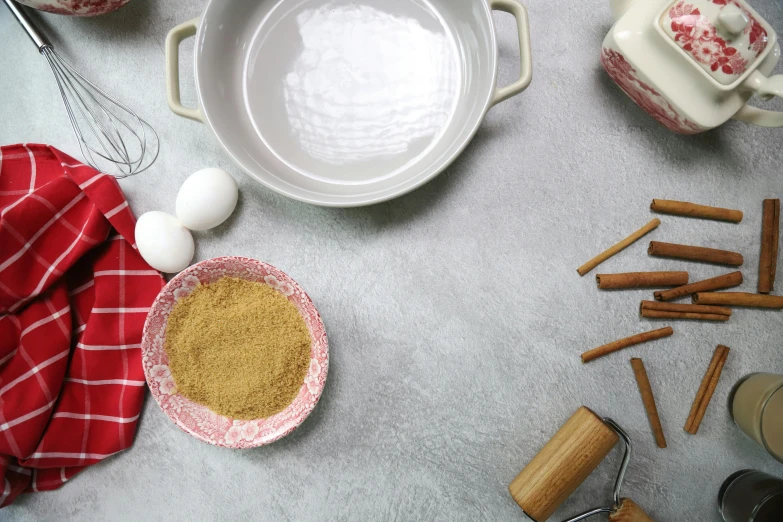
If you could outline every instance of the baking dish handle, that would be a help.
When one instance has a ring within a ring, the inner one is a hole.
[[[190,108],[184,107],[181,103],[180,94],[179,71],[179,45],[185,39],[196,35],[198,26],[200,19],[196,18],[179,25],[172,29],[167,35],[165,48],[166,54],[166,75],[167,97],[169,107],[177,115],[197,121],[204,122],[203,114],[199,108]]]
[[[523,4],[518,0],[490,0],[490,9],[503,11],[512,14],[516,19],[518,29],[518,33],[520,52],[520,78],[515,82],[505,87],[497,88],[493,96],[492,101],[492,106],[520,93],[526,89],[530,83],[532,78],[532,64],[530,34],[527,10]]]

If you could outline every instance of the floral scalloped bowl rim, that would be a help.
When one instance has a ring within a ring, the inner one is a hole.
[[[84,16],[94,16],[108,13],[117,10],[126,4],[131,0],[16,0],[25,5],[46,12],[63,15]]]
[[[308,295],[286,274],[271,265],[253,259],[241,257],[219,257],[195,264],[177,275],[165,286],[152,305],[145,323],[142,339],[142,361],[146,379],[153,397],[167,416],[186,432],[200,440],[214,445],[238,449],[253,448],[271,443],[289,434],[305,420],[313,410],[323,391],[328,370],[328,343],[324,325],[319,314]],[[167,319],[177,301],[192,292],[197,286],[214,282],[225,276],[236,277],[269,285],[284,295],[297,307],[309,330],[312,342],[308,373],[296,397],[290,405],[280,412],[268,418],[251,420],[237,420],[219,415],[179,394],[169,368],[164,346]]]

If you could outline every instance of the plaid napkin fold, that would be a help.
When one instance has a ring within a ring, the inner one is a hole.
[[[0,508],[10,504],[19,493],[56,489],[86,467],[129,447],[133,441],[145,392],[140,343],[146,313],[165,281],[143,261],[133,245],[135,219],[115,179],[80,163],[52,147],[30,144],[0,147]]]

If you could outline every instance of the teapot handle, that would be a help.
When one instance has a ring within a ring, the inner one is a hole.
[[[760,71],[754,71],[743,84],[747,88],[756,92],[762,100],[768,100],[776,96],[783,98],[783,75],[777,75],[770,77],[764,76]],[[783,112],[761,109],[745,104],[733,117],[734,119],[748,123],[764,127],[783,127]]]

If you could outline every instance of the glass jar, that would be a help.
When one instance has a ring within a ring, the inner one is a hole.
[[[767,373],[754,373],[742,379],[735,385],[731,394],[729,406],[731,415],[738,427],[770,453],[776,459],[783,462],[783,375]]]

